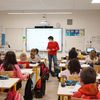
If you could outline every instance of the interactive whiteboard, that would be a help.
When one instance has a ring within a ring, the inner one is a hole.
[[[59,51],[63,50],[62,49],[62,35],[63,37],[62,33],[62,29],[58,29],[48,28],[26,28],[26,50],[29,51],[33,48],[38,48],[40,52],[41,51],[46,51],[47,50],[48,38],[49,36],[53,36],[54,37],[54,41],[57,41],[59,45],[60,49]]]

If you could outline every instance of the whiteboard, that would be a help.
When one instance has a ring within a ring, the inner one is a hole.
[[[33,48],[37,48],[41,51],[46,51],[47,50],[48,38],[49,36],[53,36],[54,37],[54,41],[57,41],[59,45],[60,50],[59,51],[63,50],[62,49],[62,29],[55,29],[49,28],[43,29],[45,28],[41,29],[43,28],[26,28],[26,51],[29,51]]]

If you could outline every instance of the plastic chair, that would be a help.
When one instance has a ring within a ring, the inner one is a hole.
[[[79,81],[79,76],[77,75],[71,75],[66,79],[68,80]]]
[[[11,78],[14,76],[14,72],[12,71],[0,71],[0,75],[5,75]]]

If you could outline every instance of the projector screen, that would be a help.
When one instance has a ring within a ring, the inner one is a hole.
[[[51,36],[55,37],[54,38],[54,41],[57,41],[59,45],[60,50],[59,51],[63,50],[62,49],[62,29],[58,29],[48,28],[26,28],[26,50],[29,51],[33,48],[36,48],[40,50],[38,51],[47,51],[47,45],[49,41],[48,42],[48,37]]]

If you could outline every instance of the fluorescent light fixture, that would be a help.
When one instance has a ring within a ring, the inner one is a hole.
[[[18,15],[16,14],[20,15],[18,14],[22,15],[21,14],[27,15],[30,14],[28,15],[35,14],[72,14],[72,12],[34,12],[30,13],[22,12],[18,13],[20,12],[16,13],[18,12],[14,13],[13,12],[11,13],[7,13],[10,14],[14,14]]]
[[[92,3],[100,3],[100,0],[92,0]]]

